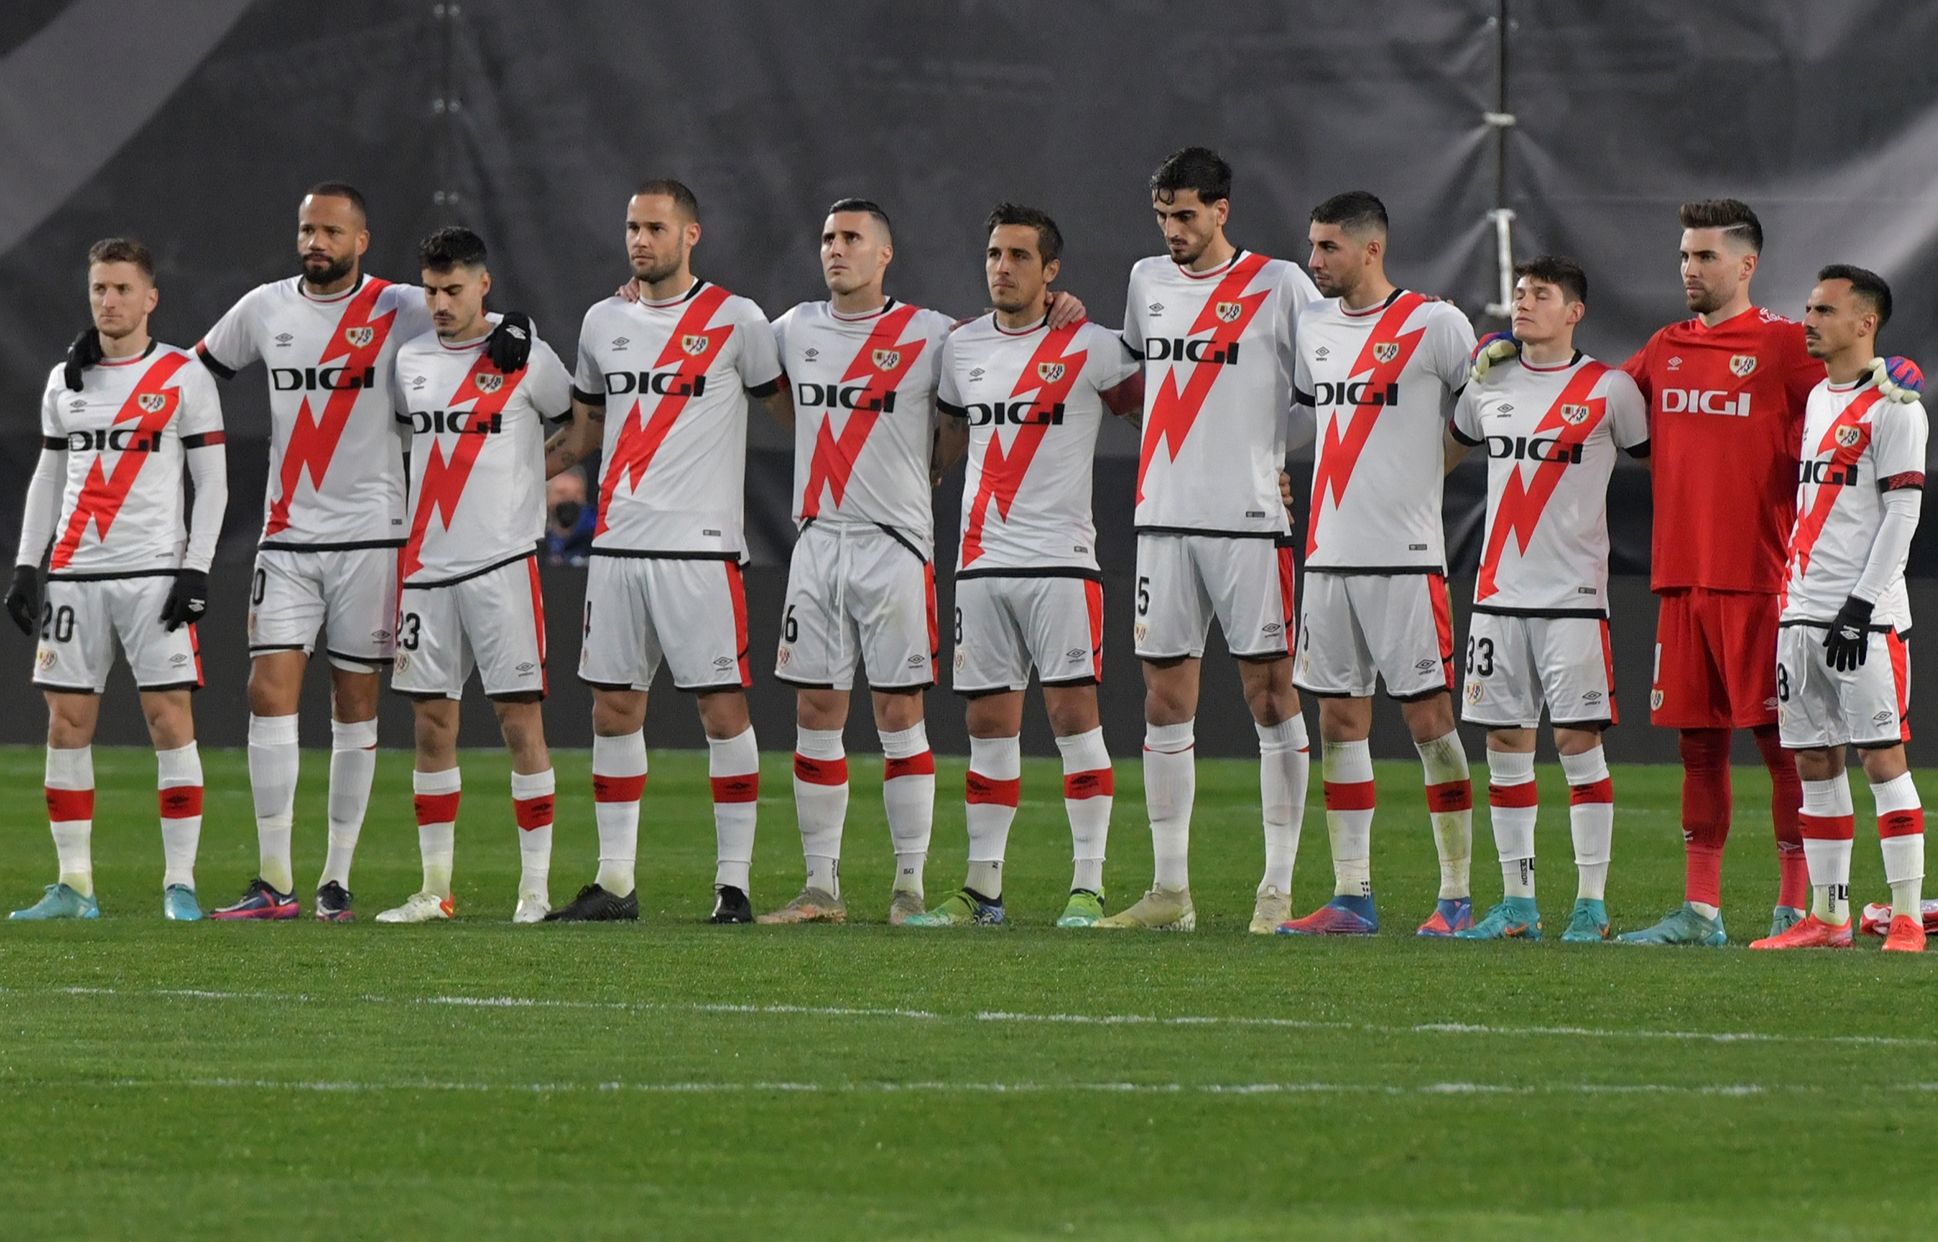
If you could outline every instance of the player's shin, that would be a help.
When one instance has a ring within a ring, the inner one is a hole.
[[[595,883],[607,892],[623,898],[635,891],[635,872],[640,802],[647,779],[648,765],[642,731],[635,731],[624,735],[593,737],[592,774],[599,861]]]
[[[534,896],[549,908],[549,874],[552,852],[556,784],[554,770],[548,768],[536,773],[512,772],[510,781],[515,823],[517,827],[521,862],[520,897]]]
[[[1457,731],[1415,745],[1423,766],[1426,796],[1441,873],[1439,896],[1442,900],[1466,898],[1470,893],[1472,793],[1468,762]]]
[[[332,721],[332,751],[329,774],[327,851],[319,887],[333,882],[348,889],[352,860],[367,811],[376,766],[378,734],[376,719],[357,722]]]
[[[1683,770],[1681,809],[1685,848],[1685,899],[1703,918],[1716,919],[1720,913],[1720,879],[1722,855],[1731,819],[1731,794],[1729,765],[1730,732],[1726,729],[1685,729],[1680,732],[1679,747]]]
[[[716,832],[716,887],[730,887],[749,892],[751,864],[755,840],[759,791],[759,758],[755,733],[751,725],[736,736],[724,739],[708,738],[710,783]]]
[[[268,717],[251,714],[248,725],[247,760],[256,821],[259,855],[258,875],[279,893],[290,893],[294,886],[291,852],[293,805],[300,762],[298,718],[295,714]]]
[[[934,766],[924,723],[919,722],[905,730],[879,732],[884,758],[883,802],[896,858],[895,892],[923,897],[923,874],[932,833],[935,783]]]
[[[157,751],[158,799],[164,860],[164,888],[180,886],[192,891],[195,887],[194,870],[201,830],[203,806],[203,776],[197,744],[191,741],[182,747]]]
[[[51,833],[56,848],[59,872],[58,881],[86,897],[94,896],[91,856],[91,834],[95,793],[91,746],[72,748],[47,748],[45,767],[45,795]]]
[[[1890,887],[1893,916],[1921,920],[1921,889],[1924,876],[1924,813],[1911,775],[1907,772],[1891,780],[1871,786],[1879,827],[1886,882]]]
[[[1322,750],[1322,775],[1328,834],[1335,876],[1335,895],[1370,899],[1370,831],[1375,809],[1375,787],[1368,740],[1361,739],[1346,741],[1325,741]]]
[[[1603,902],[1612,851],[1614,797],[1612,783],[1602,747],[1597,745],[1591,749],[1574,755],[1562,755],[1560,760],[1570,791],[1570,826],[1578,877],[1577,899]]]
[[[455,823],[461,798],[461,770],[454,768],[434,772],[413,771],[414,810],[418,830],[423,879],[422,891],[448,901],[451,897],[454,860]]]
[[[993,900],[1002,896],[1002,871],[1008,837],[1015,817],[1020,794],[1020,737],[1013,736],[997,738],[970,738],[970,764],[965,780],[965,807],[968,841],[968,859],[965,887],[981,897]]]
[[[1261,809],[1266,864],[1259,891],[1274,888],[1281,894],[1289,894],[1301,833],[1303,813],[1309,779],[1309,741],[1303,716],[1295,715],[1275,725],[1254,725],[1259,738]]]
[[[1535,780],[1533,752],[1489,750],[1487,754],[1489,769],[1489,797],[1490,819],[1502,873],[1505,898],[1533,899],[1535,895],[1534,861],[1536,824],[1538,816],[1538,790]]]
[[[1848,890],[1854,831],[1854,810],[1847,778],[1842,774],[1827,780],[1801,782],[1801,809],[1798,819],[1812,892],[1810,912],[1822,922],[1841,926],[1849,921]]]
[[[794,759],[793,788],[806,871],[806,888],[819,890],[833,897],[840,897],[839,867],[843,829],[849,796],[848,767],[841,730],[817,730],[797,727],[797,742]]]
[[[1114,776],[1101,727],[1084,733],[1056,739],[1062,759],[1064,799],[1071,830],[1073,861],[1072,890],[1102,895],[1107,834],[1114,801]]]
[[[1195,744],[1194,719],[1175,724],[1147,726],[1143,760],[1146,800],[1154,853],[1154,887],[1176,891],[1189,887],[1188,858],[1190,826],[1195,794]]]

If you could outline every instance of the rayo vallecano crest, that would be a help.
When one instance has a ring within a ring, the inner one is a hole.
[[[1221,322],[1229,324],[1235,322],[1242,313],[1242,305],[1236,301],[1219,301],[1214,308],[1214,314]]]
[[[682,334],[681,345],[684,352],[691,356],[698,356],[707,350],[709,343],[708,335],[701,333]]]
[[[497,392],[503,386],[504,378],[501,374],[493,373],[480,373],[475,376],[475,384],[481,393],[489,394]]]
[[[1733,355],[1730,360],[1730,370],[1737,377],[1747,377],[1756,369],[1758,360],[1754,355]]]
[[[1590,412],[1589,407],[1584,404],[1562,404],[1559,410],[1559,414],[1563,421],[1572,426],[1578,426],[1588,419]]]
[[[346,328],[344,334],[345,339],[352,347],[361,348],[367,346],[374,340],[375,332],[372,327],[364,325]]]
[[[137,405],[143,412],[152,414],[157,413],[166,408],[168,401],[167,395],[163,393],[142,393],[137,398]]]
[[[1037,374],[1044,383],[1056,383],[1062,379],[1067,368],[1063,362],[1053,362],[1045,361],[1037,364]]]
[[[1840,447],[1849,448],[1857,445],[1861,437],[1860,429],[1856,426],[1847,424],[1836,428],[1834,434],[1834,440]]]
[[[901,354],[899,350],[886,348],[877,348],[872,351],[871,360],[874,367],[879,371],[892,371],[899,367],[901,359]]]
[[[1375,343],[1372,348],[1373,357],[1380,363],[1389,363],[1396,357],[1399,351],[1397,342],[1386,341]]]

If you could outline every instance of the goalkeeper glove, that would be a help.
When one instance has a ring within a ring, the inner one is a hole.
[[[1870,365],[1871,372],[1881,393],[1894,402],[1908,404],[1919,400],[1924,389],[1924,378],[1921,370],[1915,362],[1900,355],[1887,358],[1874,358]]]
[[[66,385],[71,391],[80,392],[83,387],[82,369],[99,364],[103,357],[98,332],[91,326],[75,338],[68,348],[63,369],[63,374]]]
[[[1470,375],[1473,380],[1480,381],[1485,379],[1493,363],[1506,360],[1518,355],[1521,345],[1511,332],[1494,332],[1481,337],[1477,342],[1470,356]]]
[[[522,312],[512,311],[505,313],[487,340],[486,353],[493,365],[503,374],[510,375],[524,369],[528,361],[531,343],[531,320]]]
[[[177,571],[176,579],[168,595],[160,618],[167,630],[173,631],[185,623],[192,624],[200,620],[206,611],[208,592],[208,577],[207,572],[183,568]]]
[[[37,566],[21,564],[14,568],[10,585],[5,596],[5,609],[25,635],[33,637],[40,621],[41,605],[41,589]]]
[[[1872,603],[1853,596],[1848,598],[1831,624],[1825,642],[1827,664],[1834,670],[1849,672],[1855,670],[1866,661],[1869,635],[1869,625],[1873,609]]]

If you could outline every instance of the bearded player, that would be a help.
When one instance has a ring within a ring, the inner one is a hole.
[[[1923,405],[1894,403],[1881,391],[1874,341],[1891,314],[1891,291],[1875,273],[1846,264],[1822,268],[1806,306],[1804,336],[1809,354],[1823,363],[1826,377],[1809,393],[1803,429],[1795,527],[1791,535],[1775,672],[1781,742],[1795,753],[1802,784],[1801,834],[1813,892],[1811,912],[1791,928],[1751,944],[1756,949],[1847,948],[1853,944],[1848,892],[1855,812],[1845,771],[1845,752],[1854,744],[1871,791],[1892,902],[1884,949],[1920,953],[1926,945],[1919,893],[1924,871],[1924,813],[1906,761],[1909,607],[1903,572],[1920,513],[1929,429]]]
[[[1102,917],[1102,869],[1115,785],[1096,702],[1102,667],[1103,599],[1091,502],[1094,444],[1106,412],[1134,416],[1141,407],[1137,365],[1117,334],[1087,321],[1050,327],[1048,285],[1059,275],[1062,236],[1055,222],[1040,210],[1003,202],[986,219],[985,276],[993,312],[956,330],[942,345],[939,408],[945,416],[943,459],[953,459],[967,440],[967,469],[956,580],[954,688],[965,697],[971,757],[965,787],[969,866],[963,887],[908,924],[924,926],[993,925],[1005,922],[1002,896],[1005,849],[1020,797],[1022,699],[1034,669],[1062,760],[1063,794],[1073,847],[1073,876],[1059,927],[1087,927]]]
[[[547,444],[547,474],[557,475],[603,443],[598,512],[588,572],[579,676],[593,691],[593,786],[599,846],[598,872],[571,903],[546,917],[559,922],[637,919],[636,867],[639,808],[648,770],[643,733],[649,690],[663,663],[677,689],[694,694],[708,747],[716,842],[713,923],[751,923],[748,889],[759,786],[759,758],[744,691],[750,683],[746,608],[742,578],[748,397],[759,399],[786,425],[792,414],[768,321],[755,304],[693,274],[690,255],[702,236],[699,203],[690,188],[674,179],[649,180],[628,200],[624,229],[637,300],[613,296],[587,310],[580,336],[570,424]]]
[[[209,571],[227,501],[224,434],[215,383],[191,353],[152,340],[148,321],[159,300],[151,253],[137,241],[111,237],[88,251],[87,282],[93,322],[47,379],[41,409],[42,449],[30,486],[6,610],[24,633],[40,636],[32,682],[43,691],[49,714],[44,793],[60,870],[37,903],[10,915],[15,921],[100,917],[90,852],[95,789],[91,744],[117,648],[127,660],[156,752],[165,918],[187,922],[203,918],[193,878],[205,792],[189,696],[203,683],[195,625],[206,609]],[[184,525],[184,476],[194,487],[194,505]],[[43,555],[49,559],[44,595],[38,573]]]
[[[1596,942],[1608,937],[1605,889],[1612,845],[1613,789],[1602,746],[1602,732],[1617,722],[1606,594],[1608,550],[1605,497],[1618,450],[1648,462],[1647,417],[1639,391],[1625,372],[1582,354],[1573,340],[1587,307],[1587,275],[1571,260],[1545,255],[1517,266],[1512,325],[1519,352],[1480,353],[1448,429],[1450,465],[1471,447],[1484,447],[1488,460],[1486,528],[1467,647],[1463,720],[1487,727],[1490,817],[1503,877],[1504,899],[1457,939],[1540,939],[1543,928],[1535,898],[1535,731],[1546,709],[1569,792],[1568,814],[1578,875],[1577,896],[1562,940]]]
[[[1191,930],[1196,921],[1187,868],[1190,823],[1195,795],[1194,726],[1204,645],[1214,616],[1238,665],[1243,693],[1258,734],[1265,865],[1249,929],[1267,935],[1286,917],[1308,773],[1308,742],[1288,658],[1295,597],[1288,515],[1278,493],[1291,419],[1294,331],[1317,292],[1299,266],[1239,248],[1228,239],[1232,168],[1212,150],[1191,146],[1171,155],[1150,178],[1151,204],[1168,253],[1138,261],[1130,275],[1123,339],[1146,366],[1136,507],[1137,563],[1134,635],[1146,686],[1145,790],[1155,862],[1152,886],[1137,903],[1096,923],[1097,927]]]
[[[1655,463],[1651,585],[1659,600],[1652,722],[1679,730],[1684,773],[1682,811],[1686,859],[1685,903],[1653,926],[1620,936],[1625,943],[1720,946],[1728,940],[1721,915],[1720,863],[1731,820],[1729,754],[1732,729],[1750,728],[1769,773],[1782,883],[1769,934],[1778,935],[1800,920],[1810,884],[1797,817],[1802,797],[1794,761],[1780,743],[1775,658],[1787,542],[1795,519],[1797,457],[1808,393],[1823,379],[1823,365],[1808,354],[1801,325],[1751,304],[1750,284],[1759,262],[1764,233],[1754,212],[1740,201],[1725,199],[1683,204],[1680,261],[1687,305],[1696,317],[1662,328],[1624,366],[1648,400]]]
[[[250,652],[248,762],[257,826],[260,868],[239,901],[211,913],[216,919],[277,920],[299,917],[290,850],[299,760],[297,711],[304,673],[320,641],[330,665],[332,716],[327,855],[316,891],[315,915],[321,921],[348,922],[354,917],[349,873],[375,770],[379,672],[393,656],[398,557],[406,532],[403,433],[394,420],[388,386],[400,342],[432,330],[423,290],[366,275],[360,267],[370,239],[364,198],[353,185],[325,181],[307,191],[298,209],[299,275],[251,289],[208,331],[195,350],[209,370],[224,380],[258,360],[266,367],[270,405],[269,485],[247,621]],[[489,341],[493,360],[509,374],[524,365],[530,324],[512,313]]]
[[[1466,377],[1474,335],[1465,317],[1451,304],[1395,287],[1384,271],[1389,222],[1383,203],[1369,192],[1353,191],[1330,198],[1311,212],[1309,268],[1326,301],[1308,311],[1298,328],[1296,384],[1300,402],[1314,406],[1318,422],[1296,682],[1320,698],[1326,816],[1336,882],[1331,902],[1278,930],[1289,934],[1368,935],[1379,929],[1369,868],[1375,793],[1369,746],[1373,694],[1379,682],[1398,705],[1422,764],[1428,810],[1441,873],[1435,909],[1416,930],[1421,936],[1448,937],[1471,925],[1471,783],[1452,708],[1453,644],[1441,510],[1446,422]]]

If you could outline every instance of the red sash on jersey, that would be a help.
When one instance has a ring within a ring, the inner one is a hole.
[[[1136,501],[1143,501],[1146,474],[1160,444],[1165,446],[1169,459],[1175,460],[1224,366],[1220,361],[1207,360],[1194,363],[1182,390],[1176,383],[1177,368],[1168,369],[1159,387],[1153,392],[1141,439]],[[1212,333],[1206,359],[1223,358],[1270,295],[1269,289],[1242,296],[1242,291],[1269,261],[1267,255],[1247,254],[1216,284],[1185,335],[1190,336],[1210,329]]]
[[[926,339],[896,340],[919,309],[914,305],[904,305],[882,315],[842,376],[842,383],[865,377],[864,395],[851,411],[838,437],[830,431],[831,416],[825,412],[819,425],[801,501],[802,520],[818,517],[823,486],[831,493],[834,507],[839,508],[858,458],[878,418],[882,402],[921,355],[927,344]]]
[[[1502,552],[1510,535],[1516,536],[1520,553],[1524,555],[1541,515],[1556,490],[1569,463],[1565,452],[1560,460],[1545,460],[1537,465],[1530,481],[1524,485],[1518,466],[1511,470],[1496,506],[1476,586],[1476,604],[1499,591],[1495,581]],[[1587,399],[1610,367],[1593,360],[1585,362],[1564,387],[1532,432],[1535,437],[1551,431],[1557,450],[1569,450],[1583,443],[1606,416],[1606,398]]]
[[[94,523],[99,541],[104,542],[139,473],[152,453],[125,451],[120,454],[111,475],[103,473],[99,452],[93,459],[65,531],[50,557],[49,571],[60,570],[70,562],[90,522]],[[178,412],[181,390],[165,390],[164,386],[189,359],[185,353],[170,353],[151,363],[112,420],[116,424],[139,418],[137,433],[151,442]]]
[[[1882,397],[1882,391],[1873,385],[1852,400],[1829,426],[1812,456],[1834,449],[1831,464],[1837,477],[1845,478],[1871,441],[1871,428],[1861,420]],[[1812,553],[1846,483],[1825,481],[1818,483],[1809,511],[1798,515],[1790,543],[1789,557],[1796,579],[1806,575]],[[1839,432],[1846,427],[1855,428],[1858,434],[1847,445],[1838,439]],[[1786,603],[1790,575],[1786,575],[1783,598]]]
[[[443,528],[448,532],[467,480],[488,437],[483,434],[461,434],[448,459],[443,456],[434,436],[431,441],[418,493],[412,525],[400,564],[400,580],[405,580],[421,566],[422,543],[432,517],[441,509]],[[530,373],[529,367],[507,376],[492,363],[488,352],[482,351],[446,404],[454,408],[473,400],[467,426],[500,414],[524,377]]]
[[[982,534],[989,504],[993,500],[1002,519],[1006,521],[1017,491],[1050,425],[1045,422],[1027,422],[1018,427],[1009,453],[1003,451],[998,428],[994,423],[981,468],[979,486],[963,531],[961,565],[966,568],[983,553]],[[1037,394],[1031,409],[1048,411],[1066,400],[1087,359],[1087,350],[1066,355],[1065,351],[1083,324],[1075,323],[1049,330],[1025,366],[1010,396],[1019,397],[1034,390]]]
[[[312,487],[319,489],[357,401],[366,390],[357,386],[332,389],[319,416],[312,414],[307,396],[303,398],[294,417],[280,464],[277,494],[272,502],[262,537],[269,538],[289,527],[289,508],[303,473],[308,472]],[[355,374],[374,368],[394,323],[395,309],[372,319],[371,314],[389,282],[369,276],[345,309],[318,362],[319,369],[340,358],[342,370]]]
[[[1308,530],[1307,560],[1316,553],[1323,497],[1329,490],[1335,510],[1339,506],[1359,458],[1369,440],[1383,406],[1371,402],[1359,404],[1350,415],[1344,435],[1335,434],[1338,419],[1326,424],[1316,455]],[[1347,378],[1370,372],[1364,388],[1368,393],[1381,393],[1398,380],[1424,336],[1425,328],[1401,335],[1399,329],[1426,299],[1415,292],[1403,291],[1383,310],[1353,364]],[[1376,347],[1390,343],[1396,348],[1383,362],[1376,355]]]

